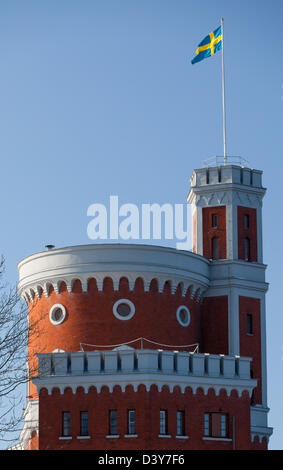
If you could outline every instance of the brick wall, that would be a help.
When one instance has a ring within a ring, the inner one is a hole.
[[[212,354],[228,354],[228,296],[219,296],[217,297],[207,297],[203,299],[201,318],[201,352],[208,352]]]
[[[249,239],[250,246],[249,261],[257,261],[257,228],[256,209],[238,206],[238,258],[245,260],[245,249],[244,247],[246,237]],[[248,218],[248,226],[245,226],[245,216],[249,217]]]
[[[37,431],[33,431],[31,434],[31,437],[28,442],[24,450],[38,450],[39,448],[39,438],[37,433],[35,432]]]
[[[258,380],[258,385],[254,391],[253,396],[253,404],[262,403],[261,390],[261,339],[260,316],[260,299],[240,296],[239,299],[239,318],[240,340],[240,356],[252,357],[251,369],[252,371],[252,376]],[[252,334],[247,333],[247,314],[252,315]]]
[[[73,394],[71,389],[66,389],[64,394],[60,394],[58,389],[54,389],[50,396],[44,388],[40,393],[39,410],[39,449],[43,450],[60,449],[107,449],[111,450],[120,449],[163,449],[167,450],[190,449],[233,449],[233,441],[232,417],[235,417],[235,449],[248,449],[254,447],[250,442],[250,400],[247,392],[243,392],[241,398],[234,390],[229,397],[223,389],[217,397],[211,388],[206,396],[200,388],[195,395],[188,387],[183,395],[177,386],[171,394],[166,386],[159,393],[155,385],[148,392],[142,384],[136,393],[130,385],[123,393],[119,387],[114,387],[112,394],[105,386],[98,395],[95,387],[91,387],[88,393],[84,393],[83,389],[77,389],[77,393]],[[204,413],[210,412],[225,413],[228,417],[228,432],[227,439],[204,439]],[[63,411],[71,411],[71,439],[62,440],[58,438],[62,435],[61,416]],[[117,409],[118,425],[118,438],[109,438],[108,415],[110,409]],[[80,432],[80,411],[89,411],[89,439],[78,439]],[[127,437],[127,409],[136,409],[136,431],[137,437]],[[159,438],[159,414],[161,408],[168,411],[168,437]],[[189,439],[182,439],[176,438],[177,428],[177,410],[183,410],[185,414],[185,434]],[[266,444],[264,440],[263,444],[256,443],[256,448],[265,448]]]
[[[36,334],[30,339],[29,358],[31,370],[36,367],[34,353],[51,352],[58,348],[69,352],[80,350],[80,343],[84,343],[96,345],[114,345],[130,341],[141,337],[167,345],[186,345],[198,343],[200,339],[200,304],[192,299],[188,290],[185,297],[182,296],[180,286],[173,295],[169,286],[165,284],[163,292],[158,292],[157,282],[153,280],[148,293],[144,289],[142,280],[137,280],[134,290],[130,292],[127,279],[121,280],[119,291],[114,291],[112,282],[109,278],[105,280],[103,291],[98,291],[95,280],[90,280],[88,292],[82,292],[79,280],[74,286],[73,292],[69,293],[64,285],[57,295],[52,287],[48,299],[43,295],[30,309],[31,322],[39,320]],[[122,321],[115,317],[112,310],[115,301],[122,298],[127,298],[135,304],[135,314],[130,320]],[[55,326],[49,320],[49,310],[56,303],[62,304],[66,307],[67,317],[63,323]],[[185,328],[178,323],[176,316],[176,310],[182,304],[189,308],[191,317],[190,324]],[[143,347],[157,348],[160,346],[147,342],[143,339]],[[30,394],[36,396],[36,388],[31,384]],[[136,348],[140,348],[142,343],[138,342],[131,345]]]
[[[215,207],[207,207],[202,209],[203,225],[203,255],[207,258],[213,258],[212,245],[212,240],[214,237],[218,238],[218,259],[226,259],[226,206],[217,206]],[[213,215],[217,215],[217,227],[213,227],[212,220]]]

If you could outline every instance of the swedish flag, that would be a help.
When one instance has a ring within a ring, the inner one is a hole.
[[[193,64],[213,55],[215,53],[222,48],[222,28],[220,25],[216,30],[207,35],[198,46],[197,50],[196,51],[196,55],[191,62]]]

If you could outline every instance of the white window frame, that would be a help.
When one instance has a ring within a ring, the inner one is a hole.
[[[49,319],[52,324],[56,326],[64,322],[64,321],[66,317],[66,308],[61,304],[54,304],[51,308],[49,312]],[[54,312],[59,309],[62,311],[62,317],[58,320],[54,319],[53,316]]]
[[[186,327],[190,324],[191,317],[189,309],[184,305],[180,305],[182,306],[179,306],[176,312],[176,316],[178,321],[181,326]],[[186,311],[188,316],[187,315],[187,320],[185,322],[181,319],[180,314],[181,310],[185,310]]]
[[[133,303],[128,299],[120,299],[116,301],[113,306],[113,313],[116,318],[120,320],[126,321],[131,319],[134,316],[135,312],[135,307]],[[120,304],[125,304],[129,306],[130,310],[130,311],[129,315],[125,316],[120,315],[118,311],[118,308]]]

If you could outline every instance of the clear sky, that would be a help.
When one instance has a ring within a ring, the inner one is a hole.
[[[253,168],[263,170],[263,184],[268,189],[263,206],[264,262],[268,264],[267,277],[270,287],[267,299],[268,393],[270,410],[269,423],[275,430],[270,442],[270,449],[283,449],[283,322],[281,292],[282,262],[282,218],[283,154],[282,141],[283,93],[282,28],[283,0],[246,0],[213,2],[204,0],[0,0],[0,103],[1,213],[0,252],[6,257],[8,281],[17,283],[17,263],[26,256],[45,249],[47,242],[59,247],[93,242],[87,237],[87,207],[94,202],[108,204],[110,195],[118,195],[120,203],[185,203],[192,171],[203,166],[203,161],[215,155],[223,155],[221,84],[221,53],[192,66],[190,62],[198,44],[206,35],[220,25],[220,17],[224,16],[227,130],[227,149],[229,155],[239,155],[248,160]],[[157,244],[172,245],[167,239]]]

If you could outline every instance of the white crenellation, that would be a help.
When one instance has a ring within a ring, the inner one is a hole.
[[[88,292],[88,284],[91,279],[95,279],[97,285],[98,291],[102,291],[104,287],[104,280],[110,278],[113,283],[113,287],[114,291],[119,291],[119,286],[121,278],[127,278],[129,285],[129,291],[134,292],[135,284],[138,279],[143,279],[144,291],[148,293],[152,281],[157,280],[158,292],[162,293],[167,282],[170,287],[170,291],[173,296],[176,292],[177,289],[180,285],[182,298],[186,296],[188,291],[190,292],[190,298],[195,300],[196,302],[200,302],[208,286],[204,287],[190,281],[173,278],[170,279],[156,275],[153,278],[139,273],[137,275],[135,279],[129,279],[126,274],[120,274],[116,276],[111,273],[105,273],[104,277],[95,275],[93,277],[87,278],[77,277],[69,279],[66,277],[63,279],[53,279],[32,287],[27,287],[19,293],[23,299],[24,299],[27,305],[41,298],[43,293],[46,298],[48,298],[50,294],[50,289],[52,286],[56,294],[60,293],[62,283],[66,283],[67,291],[72,294],[74,286],[75,281],[81,282],[82,292]]]
[[[236,165],[224,165],[216,167],[207,167],[195,170],[190,180],[191,187],[200,186],[223,184],[229,183],[230,184],[237,184],[241,186],[249,186],[255,189],[262,189],[262,171]]]
[[[149,291],[152,281],[156,279],[159,293],[163,291],[166,283],[170,284],[171,294],[175,293],[180,284],[184,297],[189,289],[191,298],[197,297],[198,302],[209,285],[209,260],[188,251],[176,250],[172,248],[149,245],[110,244],[104,245],[97,245],[93,244],[56,249],[30,256],[18,264],[20,280],[18,286],[19,293],[28,304],[36,299],[40,299],[43,295],[48,298],[51,285],[56,293],[60,292],[61,284],[65,283],[69,293],[73,292],[75,281],[80,281],[83,293],[87,291],[90,279],[95,279],[99,291],[103,290],[105,278],[111,278],[114,290],[118,292],[121,279],[127,278],[130,292],[134,290],[137,279],[142,278],[145,292]]]
[[[93,351],[69,353],[64,352],[56,353],[46,353],[38,354],[38,376],[32,379],[39,391],[45,387],[50,394],[57,386],[62,394],[67,387],[71,387],[74,393],[80,385],[87,391],[92,385],[100,392],[103,386],[107,386],[111,392],[115,385],[119,385],[124,392],[127,385],[132,385],[135,391],[143,383],[148,391],[152,385],[156,385],[160,391],[163,386],[168,386],[172,393],[177,385],[184,394],[186,387],[191,387],[194,394],[201,387],[206,395],[210,388],[214,389],[217,396],[223,388],[230,395],[232,390],[236,390],[240,397],[243,391],[248,391],[250,396],[258,381],[250,377],[250,358],[234,356],[216,355],[193,353],[181,351],[142,349],[138,350],[128,349],[124,350]]]

